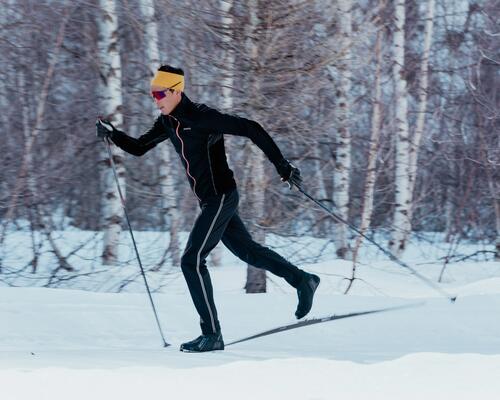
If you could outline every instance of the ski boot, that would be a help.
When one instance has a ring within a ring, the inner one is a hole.
[[[180,351],[187,352],[204,352],[218,350],[224,350],[224,342],[221,333],[217,333],[211,334],[202,335],[192,341],[181,344]]]
[[[314,294],[320,282],[320,278],[316,275],[305,272],[301,282],[297,288],[298,302],[297,311],[296,309],[295,315],[297,319],[301,319],[308,314],[312,307]]]

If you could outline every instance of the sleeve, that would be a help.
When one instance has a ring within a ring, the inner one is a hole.
[[[141,156],[156,146],[156,145],[169,138],[169,132],[163,125],[160,117],[158,117],[152,127],[144,134],[138,138],[134,138],[118,130],[114,130],[111,139],[115,145],[116,145],[126,152],[136,156]]]
[[[222,113],[209,107],[203,105],[200,110],[199,120],[201,127],[207,130],[224,134],[230,134],[238,136],[243,136],[248,138],[264,152],[267,157],[276,167],[284,158],[280,150],[275,142],[259,123],[242,117]]]

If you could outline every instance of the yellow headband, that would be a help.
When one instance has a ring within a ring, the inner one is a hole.
[[[157,71],[151,82],[151,86],[156,86],[163,87],[169,89],[169,88],[180,91],[184,91],[184,76],[177,74],[169,72],[161,71]]]

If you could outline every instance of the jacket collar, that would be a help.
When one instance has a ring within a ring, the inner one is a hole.
[[[179,103],[175,108],[170,114],[172,116],[176,118],[181,118],[186,117],[191,107],[192,102],[189,99],[182,91],[181,96],[181,100]]]

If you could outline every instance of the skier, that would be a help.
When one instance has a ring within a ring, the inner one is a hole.
[[[202,335],[192,341],[181,344],[180,351],[199,352],[225,349],[213,296],[213,290],[205,259],[220,240],[234,254],[246,263],[258,268],[263,268],[284,279],[297,290],[298,304],[295,314],[298,319],[303,318],[311,309],[315,291],[320,281],[319,277],[301,270],[270,249],[255,242],[245,227],[237,212],[239,198],[233,173],[227,164],[223,134],[231,134],[250,138],[266,155],[274,165],[282,180],[291,185],[301,185],[300,170],[283,157],[282,153],[269,135],[257,122],[236,116],[222,113],[205,105],[192,102],[184,93],[184,73],[182,69],[164,65],[159,68],[151,82],[151,94],[161,113],[150,130],[138,138],[134,138],[115,128],[109,121],[97,119],[97,137],[108,138],[116,145],[125,151],[136,156],[141,156],[161,142],[170,139],[186,171],[187,178],[201,209],[192,229],[184,252],[181,259],[181,267],[200,320]]]

